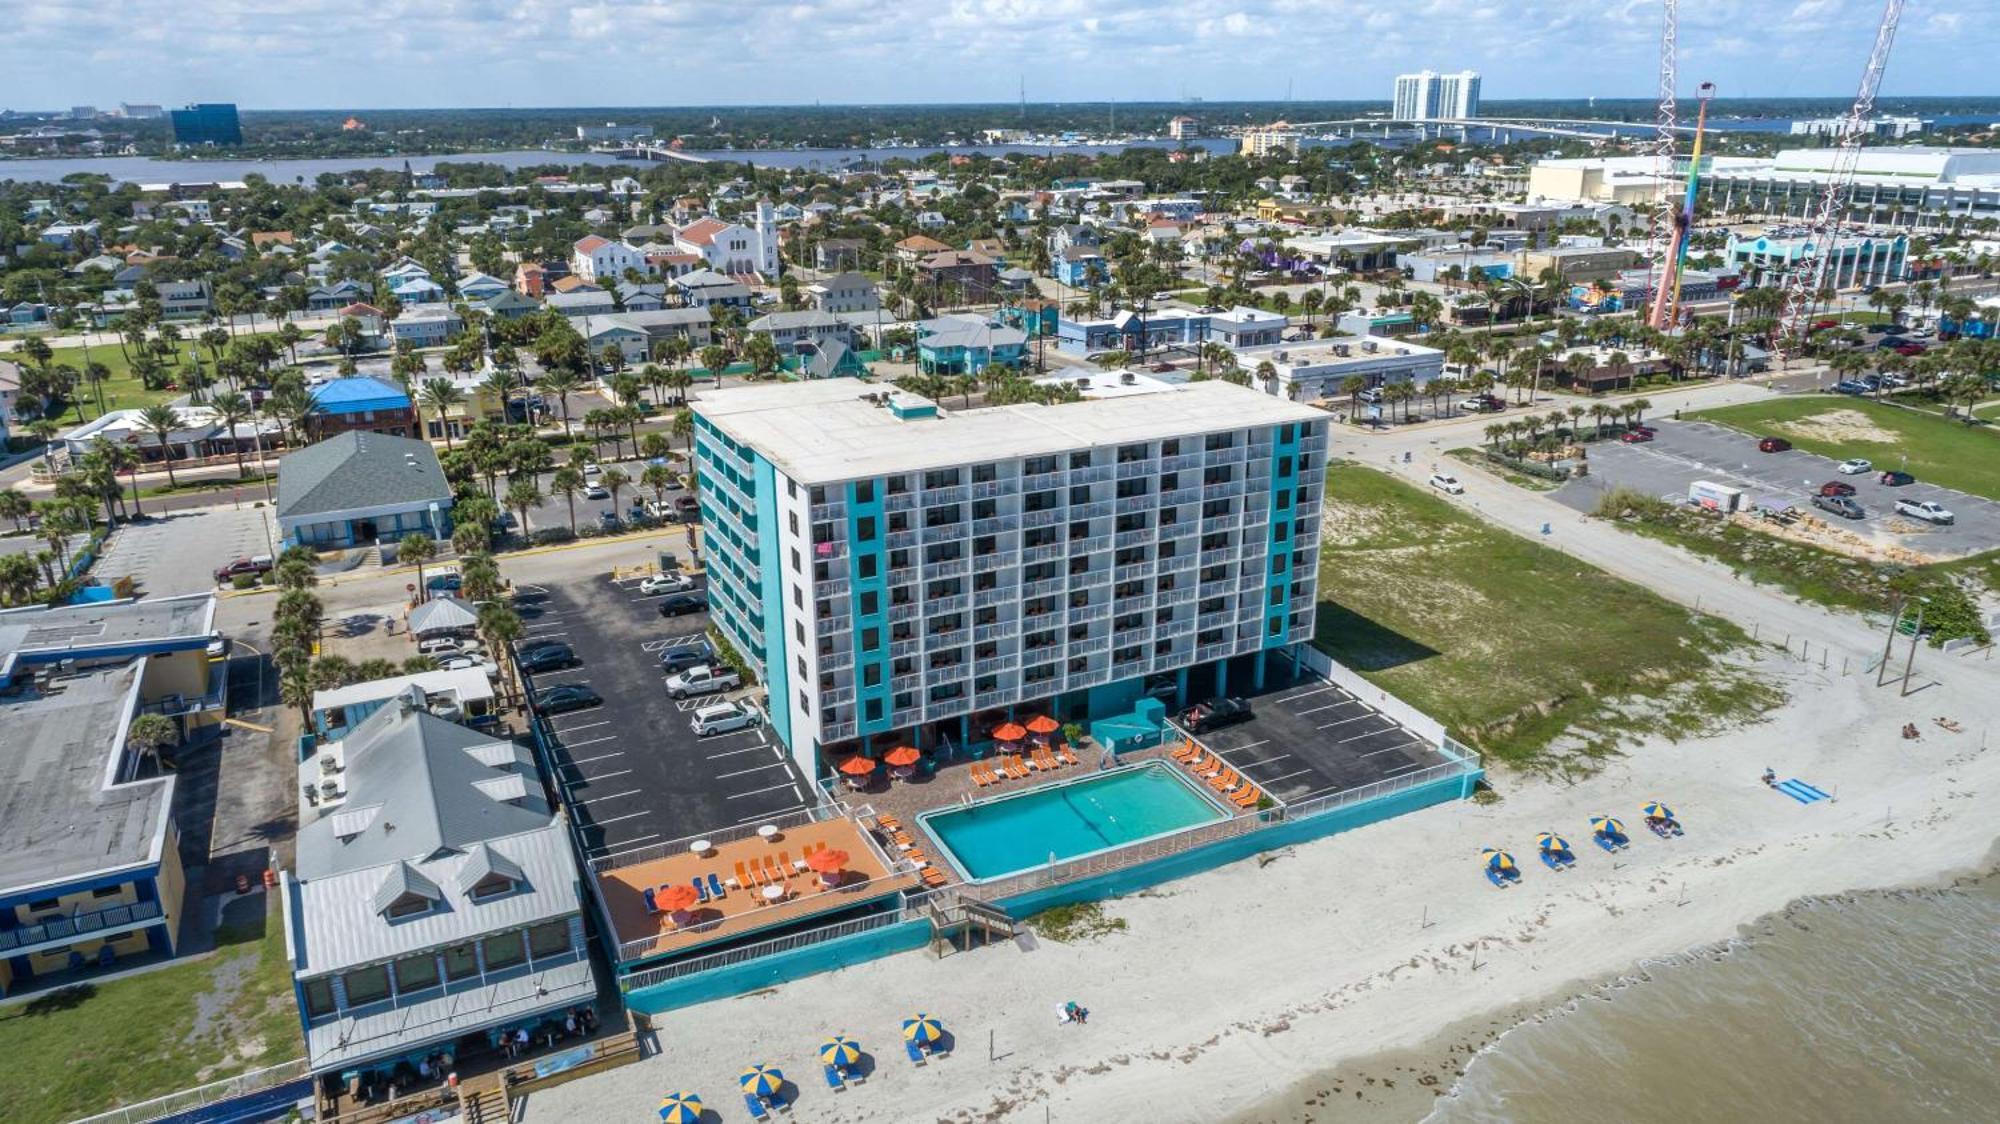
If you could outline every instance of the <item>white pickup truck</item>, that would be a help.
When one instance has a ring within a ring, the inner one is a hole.
[[[742,686],[742,680],[736,672],[726,667],[698,666],[668,677],[664,683],[669,693],[675,700],[734,689]]]
[[[1940,525],[1949,525],[1956,521],[1953,513],[1934,501],[1898,500],[1895,505],[1896,513]]]

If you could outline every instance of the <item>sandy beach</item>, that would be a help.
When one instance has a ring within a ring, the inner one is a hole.
[[[1262,1120],[1343,1119],[1419,1119],[1471,1054],[1524,1015],[1659,958],[1709,946],[1801,896],[1930,882],[1989,862],[1996,822],[1986,803],[2000,790],[2000,752],[1981,748],[2000,695],[2000,664],[1925,654],[1919,662],[1941,681],[1905,699],[1867,674],[1844,678],[1777,657],[1761,668],[1792,696],[1767,723],[1696,741],[1640,744],[1595,777],[1569,785],[1502,774],[1499,803],[1449,805],[1263,856],[1104,905],[1128,928],[1077,944],[1004,945],[936,958],[915,952],[656,1019],[658,1053],[644,1062],[530,1097],[527,1120],[643,1119],[668,1089],[699,1091],[726,1121],[746,1118],[733,1076],[754,1061],[780,1065],[801,1086],[797,1118],[827,1121]],[[820,1081],[813,1048],[834,1032],[858,1038],[880,1069],[866,1085],[834,1095]],[[956,1038],[954,1056],[917,1070],[904,1059],[895,1036],[900,1018],[921,1009],[939,1018]],[[1479,848],[1504,845],[1523,861],[1522,885],[1499,892],[1481,877]],[[1615,858],[1590,845],[1587,817],[1603,811],[1626,820],[1633,844]],[[1559,830],[1577,847],[1577,867],[1557,875],[1532,858],[1536,833]],[[1637,810],[1651,797],[1672,804],[1688,832],[1667,842],[1645,832]],[[1838,796],[1805,806],[1758,783],[1766,765]],[[1056,1008],[1072,998],[1092,1011],[1088,1026],[1057,1026]],[[1955,735],[1932,724],[1947,715],[1965,727]],[[1904,721],[1918,723],[1920,741],[1897,736]]]

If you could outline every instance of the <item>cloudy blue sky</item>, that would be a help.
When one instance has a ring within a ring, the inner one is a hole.
[[[1652,0],[361,0],[0,0],[12,26],[0,38],[0,107],[23,108],[233,99],[245,108],[332,108],[1011,101],[1022,78],[1032,101],[1282,98],[1383,98],[1399,70],[1474,68],[1484,73],[1486,97],[1652,96],[1660,4]],[[1881,0],[1682,0],[1682,84],[1712,78],[1725,96],[1851,95],[1881,9]],[[1988,62],[2000,49],[2000,22],[1977,14],[1990,0],[1911,4],[1884,89],[1885,94],[2000,94]]]

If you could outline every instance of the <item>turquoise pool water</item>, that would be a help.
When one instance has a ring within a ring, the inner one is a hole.
[[[970,881],[993,879],[1056,860],[1069,860],[1223,818],[1225,813],[1159,762],[1151,763],[966,806],[924,813],[920,818]]]

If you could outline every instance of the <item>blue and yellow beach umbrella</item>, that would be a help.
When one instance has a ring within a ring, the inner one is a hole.
[[[923,1012],[903,1021],[902,1029],[905,1040],[922,1045],[938,1041],[942,1035],[942,1028],[938,1021]]]
[[[1538,836],[1537,841],[1540,850],[1545,853],[1562,854],[1570,850],[1568,843],[1561,836],[1551,832],[1543,832]]]
[[[1482,852],[1482,857],[1486,859],[1489,869],[1505,872],[1514,869],[1515,862],[1510,854],[1503,850],[1488,848]]]
[[[862,1051],[856,1042],[844,1036],[836,1036],[822,1045],[819,1056],[823,1064],[846,1067],[858,1064]]]
[[[1675,818],[1670,808],[1658,801],[1653,801],[1645,805],[1642,810],[1642,814],[1649,819],[1671,820]]]
[[[776,1096],[783,1086],[785,1079],[781,1071],[775,1068],[760,1064],[746,1069],[739,1077],[739,1083],[746,1093],[762,1097]]]
[[[1608,816],[1598,816],[1591,819],[1591,826],[1594,833],[1599,836],[1609,837],[1623,835],[1622,824],[1615,818]]]
[[[682,1091],[668,1094],[660,1103],[658,1112],[660,1120],[666,1124],[698,1124],[704,1112],[704,1106],[697,1095],[689,1092]]]

